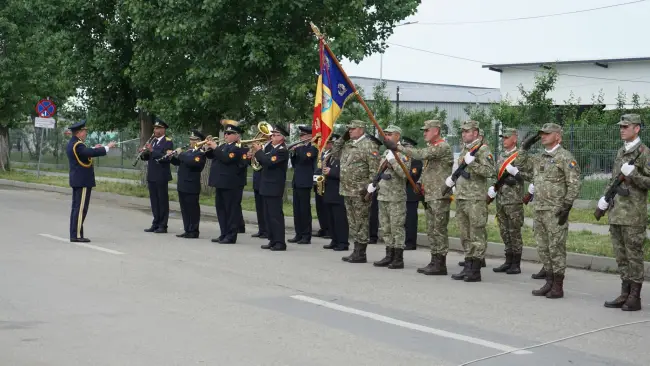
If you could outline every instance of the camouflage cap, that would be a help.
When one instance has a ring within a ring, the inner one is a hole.
[[[389,125],[385,130],[384,128],[384,132],[388,132],[391,133],[395,132],[401,134],[402,134],[402,130],[399,126],[393,125]]]
[[[358,128],[367,128],[366,123],[360,120],[351,120],[347,125],[346,127],[347,129]]]
[[[478,129],[479,131],[479,136],[484,136],[484,130],[480,128]]]
[[[505,128],[502,130],[502,134],[501,132],[500,137],[505,138],[510,137],[517,134],[517,129],[513,128]]]
[[[553,123],[546,123],[538,130],[544,133],[551,133],[555,132],[560,133],[562,132],[562,128],[560,125]]]
[[[626,115],[622,115],[620,121],[616,124],[625,126],[633,124],[641,125],[642,124],[640,115],[638,114],[624,114]]]
[[[468,121],[464,121],[461,125],[461,128],[462,130],[479,129],[479,124],[477,121],[471,120],[466,120]]]
[[[423,122],[423,127],[421,127],[421,130],[426,130],[432,128],[441,128],[442,124],[442,122],[438,120],[428,120]]]

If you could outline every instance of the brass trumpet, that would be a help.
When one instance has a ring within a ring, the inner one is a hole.
[[[192,150],[196,151],[200,149],[206,151],[207,146],[204,146],[209,142],[215,142],[218,144],[223,143],[219,141],[219,138],[215,138],[211,136],[213,135],[208,135],[205,140],[197,142]]]
[[[241,145],[265,141],[269,141],[271,137],[273,131],[273,127],[267,122],[263,121],[257,124],[258,133],[253,139],[249,140],[244,140],[240,141]],[[254,171],[258,171],[262,169],[262,167],[253,155],[251,159],[251,166]]]

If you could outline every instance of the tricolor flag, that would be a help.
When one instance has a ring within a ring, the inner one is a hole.
[[[312,126],[312,136],[316,136],[320,133],[320,141],[318,147],[320,152],[328,141],[333,130],[335,122],[339,117],[346,102],[355,92],[354,86],[349,83],[346,74],[341,68],[336,58],[329,48],[324,45],[322,38],[319,43],[320,59],[320,71],[317,83]]]

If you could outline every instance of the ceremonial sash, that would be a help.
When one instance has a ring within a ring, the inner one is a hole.
[[[518,155],[518,152],[515,152],[510,156],[504,160],[504,161],[500,167],[498,172],[498,176],[497,179],[500,179],[503,174],[506,170],[507,165],[511,163],[515,160]]]

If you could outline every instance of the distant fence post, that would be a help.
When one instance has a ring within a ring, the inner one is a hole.
[[[575,124],[571,123],[570,128],[570,152],[574,153],[574,125]]]

